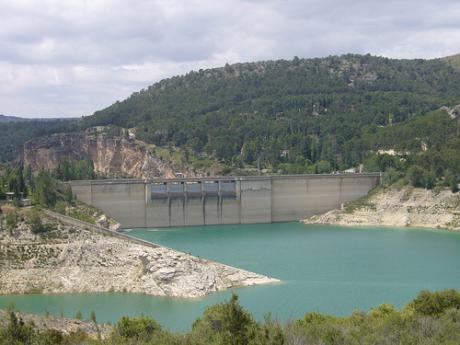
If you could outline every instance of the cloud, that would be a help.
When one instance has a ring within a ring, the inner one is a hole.
[[[368,53],[399,58],[432,58],[460,52],[460,2],[445,0],[432,1],[418,0],[232,0],[65,0],[0,0],[0,19],[2,26],[0,33],[0,113],[29,116],[76,116],[87,115],[163,78],[202,68],[220,66],[229,63],[267,59],[302,57],[315,57],[347,53]]]

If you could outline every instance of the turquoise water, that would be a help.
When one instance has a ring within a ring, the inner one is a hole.
[[[236,225],[179,228],[158,230],[154,229],[133,230],[129,234],[197,255],[281,279],[281,284],[242,288],[233,290],[239,295],[241,303],[259,320],[270,311],[274,317],[284,321],[302,316],[305,312],[314,310],[338,315],[348,314],[357,309],[365,310],[382,303],[392,303],[399,307],[411,300],[422,289],[460,288],[460,233],[432,230],[381,228],[352,228],[285,223],[281,224]],[[13,301],[18,309],[31,312],[61,314],[73,317],[78,309],[87,317],[93,309],[99,321],[116,321],[123,315],[150,315],[172,330],[188,330],[194,319],[200,316],[206,306],[228,299],[231,292],[227,291],[196,300],[162,298],[143,295],[114,293],[90,294],[0,296],[0,308]]]

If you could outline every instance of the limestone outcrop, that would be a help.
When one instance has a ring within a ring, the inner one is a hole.
[[[101,234],[75,226],[66,225],[49,219],[54,230],[42,235],[33,235],[25,222],[20,223],[12,235],[0,230],[0,294],[31,293],[110,292],[135,292],[161,296],[188,297],[199,297],[221,290],[233,287],[277,282],[278,280],[244,270],[239,269],[160,246],[154,247],[131,242],[120,238]]]
[[[349,226],[381,226],[441,228],[445,229],[460,230],[460,193],[453,194],[450,190],[445,189],[440,191],[427,190],[420,188],[405,187],[401,189],[394,187],[390,187],[377,191],[367,198],[346,206],[343,210],[333,210],[324,214],[311,217],[302,221],[308,224],[333,224]]]
[[[109,133],[103,128],[90,128],[83,132],[55,134],[30,140],[23,145],[22,161],[25,166],[29,166],[34,170],[44,169],[51,170],[56,168],[61,161],[70,160],[76,161],[80,160],[93,161],[94,171],[109,177],[120,176],[124,177],[147,178],[159,177],[174,178],[178,172],[186,177],[192,177],[196,175],[193,171],[186,169],[175,170],[170,162],[154,155],[147,144],[131,138]]]

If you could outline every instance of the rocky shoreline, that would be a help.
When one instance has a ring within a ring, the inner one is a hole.
[[[368,197],[349,204],[340,210],[334,210],[302,220],[305,224],[331,224],[347,226],[381,226],[437,228],[455,230],[460,230],[460,193],[455,194],[446,189],[436,191],[410,187],[399,188],[395,187],[383,187],[371,193]]]
[[[33,235],[25,222],[20,222],[12,234],[0,230],[0,294],[102,292],[133,292],[161,296],[192,298],[204,296],[213,292],[234,287],[273,283],[279,282],[279,280],[204,259],[163,247],[149,246],[131,242],[117,237],[109,236],[76,226],[69,225],[44,216],[44,220],[54,229],[45,234]]]

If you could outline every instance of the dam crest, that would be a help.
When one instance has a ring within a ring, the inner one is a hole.
[[[137,180],[125,179],[72,181],[68,182],[78,199],[101,210],[121,223],[124,228],[162,227],[204,225],[266,223],[294,221],[341,207],[342,204],[364,196],[381,181],[381,173],[367,173],[365,174],[340,174],[264,176],[187,178]]]

